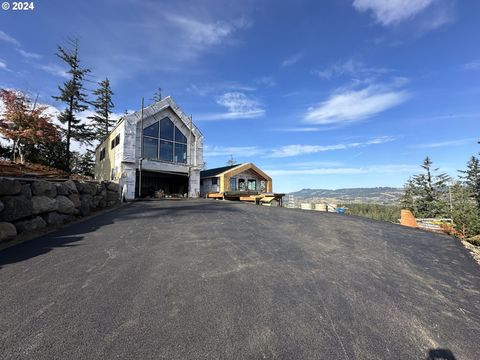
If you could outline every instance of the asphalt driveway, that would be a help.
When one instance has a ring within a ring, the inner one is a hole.
[[[0,252],[0,359],[396,359],[480,359],[480,268],[459,242],[452,238],[350,216],[265,207],[218,201],[186,201],[138,202]]]

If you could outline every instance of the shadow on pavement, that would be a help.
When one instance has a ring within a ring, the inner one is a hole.
[[[215,202],[209,203],[204,201],[192,203],[173,201],[164,201],[160,202],[136,202],[128,205],[117,210],[98,215],[80,222],[68,225],[64,228],[55,231],[12,246],[0,251],[0,271],[3,265],[24,261],[31,258],[48,253],[56,248],[72,247],[81,245],[75,243],[83,240],[86,234],[93,232],[104,226],[113,224],[117,221],[125,221],[138,218],[157,218],[163,216],[186,214],[199,211],[204,212],[218,212],[239,211],[233,208],[218,207]]]
[[[430,349],[426,360],[456,360],[456,359],[452,352],[448,349]]]

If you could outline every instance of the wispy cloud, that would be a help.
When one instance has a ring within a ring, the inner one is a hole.
[[[387,1],[381,0],[354,0],[353,5],[356,10],[360,12],[371,12],[372,15],[376,22],[386,27],[396,26],[403,22],[415,19],[416,22],[413,28],[417,35],[422,35],[427,32],[438,28],[455,20],[454,9],[454,1],[450,0],[391,0]]]
[[[8,69],[7,64],[6,62],[1,59],[0,60],[0,69],[4,69],[4,70]]]
[[[365,146],[381,144],[393,141],[396,139],[387,135],[382,137],[375,138],[362,142],[341,143],[329,145],[288,145],[277,148],[272,151],[267,157],[278,158],[289,157],[316,153],[329,151],[340,150],[344,150],[354,148],[365,147]]]
[[[234,31],[248,26],[250,22],[244,21],[226,22],[222,21],[210,22],[201,22],[195,19],[176,14],[167,14],[165,16],[167,20],[176,26],[178,30],[183,33],[184,40],[188,41],[189,45],[199,48],[219,44]]]
[[[359,90],[345,89],[338,90],[331,95],[330,98],[316,106],[309,108],[305,118],[305,122],[313,124],[323,125],[336,124],[347,124],[366,119],[400,104],[406,101],[409,95],[405,90],[397,89],[402,84],[398,84],[394,83],[389,85],[377,84],[373,84]]]
[[[37,67],[42,70],[52,75],[61,77],[66,78],[68,78],[68,74],[65,69],[58,65],[54,64],[39,64]]]
[[[276,85],[276,83],[274,79],[270,76],[263,76],[255,80],[255,83],[266,87],[272,87]]]
[[[15,50],[25,58],[30,59],[38,59],[42,58],[42,55],[36,53],[30,52],[28,52],[20,48],[18,48]]]
[[[362,167],[314,167],[307,169],[271,169],[273,170],[265,169],[265,170],[269,175],[274,176],[304,175],[334,175],[349,174],[353,175],[360,174],[410,174],[418,172],[418,165],[400,164],[389,164],[385,165],[374,165]]]
[[[257,90],[255,87],[240,83],[236,82],[231,82],[227,81],[227,82],[212,83],[202,84],[203,85],[191,84],[186,88],[187,92],[197,94],[201,96],[205,96],[209,95],[213,93],[217,93],[225,91],[230,91],[249,92]]]
[[[277,131],[288,132],[313,132],[322,131],[326,129],[322,127],[296,127],[294,128],[285,128],[273,129]]]
[[[390,0],[386,1],[382,0],[354,0],[353,5],[356,10],[362,12],[366,12],[371,11],[376,21],[384,26],[394,25],[406,20],[412,19],[414,17],[419,13],[423,11],[431,5],[435,0]]]
[[[414,148],[424,149],[433,148],[448,147],[459,146],[469,144],[475,145],[477,143],[478,139],[474,138],[464,138],[466,139],[448,140],[446,141],[429,143],[412,145],[409,147]]]
[[[284,67],[288,67],[293,65],[302,59],[303,55],[304,54],[300,52],[289,56],[289,57],[282,61],[281,66]]]
[[[20,42],[3,31],[0,30],[0,41],[4,41],[7,42],[16,46],[20,46]]]
[[[257,118],[263,116],[265,113],[265,109],[255,100],[240,92],[228,92],[216,98],[217,104],[225,108],[228,111],[221,113],[205,114],[197,116],[195,120],[221,120],[244,119]]]
[[[257,155],[263,152],[263,150],[255,146],[237,147],[213,146],[206,145],[204,149],[204,154],[206,157],[225,156],[229,156],[231,155],[236,157],[245,156],[244,157]]]
[[[386,73],[390,71],[389,69],[381,68],[369,67],[361,62],[351,59],[331,65],[322,69],[317,69],[312,72],[321,78],[328,79],[339,76],[343,76],[345,75],[358,77],[359,76],[368,76]]]
[[[462,65],[465,70],[480,70],[480,60],[476,60],[468,62]]]

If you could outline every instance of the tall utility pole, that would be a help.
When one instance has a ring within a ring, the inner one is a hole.
[[[143,136],[144,120],[144,99],[142,96],[141,107],[141,127],[140,131],[141,131],[140,137],[141,147],[141,155],[139,161],[139,189],[138,194],[139,192],[139,198],[143,197],[142,196],[142,165],[144,154]]]

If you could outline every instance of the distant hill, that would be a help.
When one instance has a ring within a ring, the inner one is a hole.
[[[365,203],[388,204],[394,204],[399,203],[400,199],[404,192],[402,188],[384,187],[377,187],[373,188],[349,188],[333,190],[323,189],[303,189],[299,191],[290,193],[289,195],[294,195],[295,198],[295,202],[318,202],[323,201],[339,203]]]

